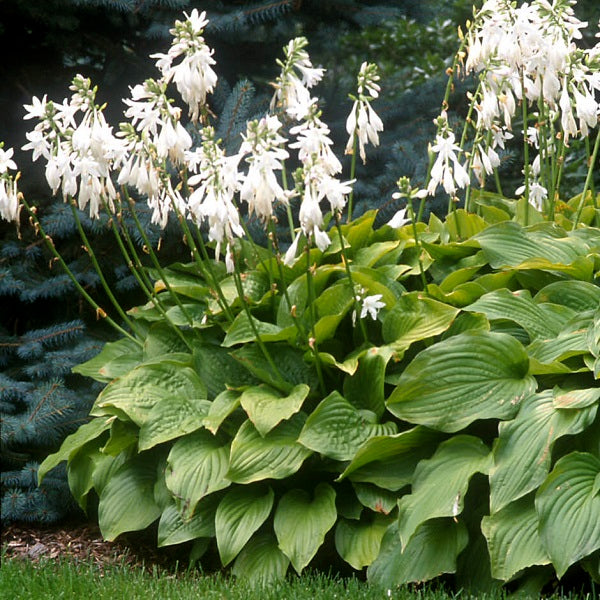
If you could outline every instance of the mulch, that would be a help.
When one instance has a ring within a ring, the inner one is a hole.
[[[48,525],[13,523],[3,526],[1,534],[1,545],[4,550],[4,559],[20,559],[35,562],[64,559],[92,564],[101,569],[111,565],[142,566],[170,570],[175,567],[176,561],[172,551],[168,549],[156,549],[156,540],[146,539],[141,535],[124,534],[111,543],[104,540],[97,525],[85,522],[69,522]]]

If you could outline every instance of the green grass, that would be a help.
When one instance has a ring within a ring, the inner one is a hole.
[[[3,555],[0,573],[0,597],[14,599],[30,599],[35,600],[67,598],[102,600],[128,599],[159,600],[188,600],[198,598],[209,600],[376,600],[392,598],[396,600],[445,600],[470,598],[468,594],[451,594],[435,588],[403,588],[389,591],[376,588],[356,579],[341,579],[315,573],[289,578],[284,582],[262,589],[249,587],[247,583],[221,575],[204,575],[197,571],[187,571],[174,574],[156,569],[135,568],[124,564],[108,566],[102,569],[88,562],[75,563],[65,560],[42,562],[37,564],[21,559],[8,559]],[[556,598],[587,600],[585,595],[552,596]],[[507,597],[503,594],[497,594],[486,598],[497,600]]]

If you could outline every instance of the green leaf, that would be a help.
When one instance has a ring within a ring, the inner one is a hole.
[[[373,483],[385,489],[396,491],[408,484],[412,483],[415,468],[419,461],[432,455],[442,437],[439,432],[419,426],[394,435],[375,436],[366,441],[358,450],[350,463],[337,479],[341,480],[348,477],[353,481]]]
[[[454,307],[423,297],[419,293],[405,294],[400,298],[392,310],[390,310],[383,321],[382,334],[385,342],[390,344],[395,351],[402,352],[408,348],[413,342],[429,338],[444,332],[452,323],[459,311]]]
[[[215,518],[215,525],[217,544],[223,566],[229,564],[238,554],[243,547],[269,516],[273,505],[274,495],[273,490],[268,486],[259,485],[237,487],[227,492],[217,507]]]
[[[538,518],[532,498],[526,497],[513,502],[491,516],[486,516],[482,519],[481,528],[487,541],[491,562],[492,577],[506,581],[510,579],[518,572],[533,565],[542,565],[549,564],[550,560],[542,544],[538,531]]]
[[[397,386],[388,399],[387,408],[396,416],[411,423],[422,424],[448,432],[458,431],[477,419],[510,418],[517,412],[520,401],[535,390],[537,384],[534,378],[528,375],[529,361],[523,346],[511,336],[506,334],[480,331],[469,331],[437,343],[419,353],[407,367],[397,381]]]
[[[158,444],[166,442],[192,432],[202,427],[211,404],[208,400],[196,399],[191,401],[187,398],[175,396],[159,401],[152,407],[139,431],[139,450],[146,450]]]
[[[323,543],[326,534],[335,524],[337,517],[335,501],[336,494],[332,487],[325,483],[321,483],[315,488],[313,498],[305,490],[295,489],[286,492],[279,502],[274,515],[274,530],[279,543],[279,547],[290,560],[298,575],[306,567]]]
[[[279,548],[275,538],[271,533],[265,532],[253,537],[240,553],[233,566],[232,572],[236,577],[246,580],[253,585],[264,586],[284,579],[290,561]]]
[[[255,341],[257,337],[249,318],[245,311],[239,313],[227,331],[225,338],[222,343],[222,346],[227,348],[239,344]],[[263,342],[293,339],[298,332],[294,326],[283,328],[272,323],[261,321],[252,316],[254,327]]]
[[[361,504],[374,512],[389,515],[397,506],[398,494],[368,483],[353,482],[353,487],[357,497]]]
[[[367,420],[370,414],[374,420],[376,416],[368,411],[359,411],[337,392],[332,392],[321,402],[307,419],[298,439],[301,444],[310,449],[337,460],[351,460],[361,445],[368,439],[376,435],[396,433],[396,425],[392,422],[381,425],[375,424]]]
[[[233,390],[223,390],[214,400],[211,404],[207,415],[203,421],[203,425],[215,435],[225,419],[235,411],[240,405],[241,393]]]
[[[564,232],[560,233],[552,224],[544,224],[542,229],[534,230],[526,230],[514,221],[509,221],[490,226],[476,234],[474,238],[479,242],[488,261],[493,268],[501,268],[507,266],[519,266],[528,261],[527,268],[556,270],[557,265],[569,265],[579,258],[587,255],[587,245],[576,238],[566,236]]]
[[[109,406],[122,410],[137,425],[141,427],[150,417],[150,413],[156,404],[178,399],[187,400],[192,406],[197,407],[203,406],[202,401],[207,399],[205,386],[193,369],[182,365],[180,361],[164,359],[157,363],[141,365],[107,385],[98,397],[94,406],[101,408]]]
[[[275,479],[283,479],[296,472],[311,452],[297,441],[305,419],[303,414],[299,413],[276,427],[263,437],[256,429],[249,420],[241,426],[231,445],[230,460],[230,466],[226,477],[237,483],[248,483],[270,478]]]
[[[143,360],[142,346],[129,338],[123,338],[115,342],[109,342],[105,344],[101,352],[88,361],[76,366],[72,370],[73,372],[106,383],[122,375],[127,373],[140,364]]]
[[[250,374],[242,365],[231,356],[229,350],[218,345],[206,343],[207,344],[194,344],[194,367],[200,378],[206,384],[208,399],[214,399],[229,386],[233,388],[256,383],[257,379]]]
[[[344,378],[343,390],[345,398],[358,409],[366,409],[376,414],[379,419],[385,411],[385,393],[384,388],[387,363],[393,354],[391,348],[370,348],[361,354],[357,371],[353,374]]]
[[[600,304],[600,287],[586,281],[569,280],[550,283],[539,291],[534,298],[535,302],[539,303],[544,302],[558,304],[566,306],[577,312],[596,309]]]
[[[262,436],[266,434],[282,421],[288,419],[299,411],[310,390],[306,384],[297,384],[288,395],[284,396],[269,386],[263,384],[247,388],[242,394],[240,400],[242,406],[257,430]]]
[[[592,493],[595,487],[595,482],[600,472],[600,458],[588,453],[572,452],[559,460],[536,494],[535,504],[539,519],[539,530],[544,545],[557,572],[558,578],[562,577],[569,566],[600,548],[600,495]]]
[[[494,464],[490,472],[490,509],[492,514],[538,487],[545,479],[550,468],[553,444],[556,440],[563,436],[581,432],[595,420],[596,408],[577,410],[559,410],[554,407],[554,399],[552,390],[547,390],[541,393],[533,395],[525,400],[519,413],[514,420],[499,424],[499,435],[493,450]]]
[[[553,305],[535,304],[527,291],[517,293],[504,289],[500,289],[486,294],[465,309],[485,314],[488,319],[508,319],[514,321],[526,330],[532,339],[542,339],[556,337],[560,332],[564,324],[573,316],[573,312],[563,306],[562,314],[557,312],[558,306]]]
[[[452,573],[456,571],[456,560],[458,555],[468,544],[468,533],[463,523],[456,523],[451,519],[442,519],[429,520],[420,526],[406,548],[402,550],[397,523],[392,524],[384,534],[378,558],[369,566],[367,573],[369,581],[376,585],[389,589],[408,583],[427,581],[445,573]]]
[[[407,546],[418,528],[423,522],[439,517],[457,517],[463,510],[464,501],[471,477],[476,473],[487,474],[490,464],[491,453],[485,444],[477,437],[465,435],[457,435],[442,443],[432,458],[419,462],[414,475],[411,494],[402,497],[398,503],[398,531],[403,549]]]
[[[143,350],[144,361],[169,354],[181,352],[185,353],[189,349],[171,325],[163,321],[159,321],[151,326],[147,335],[144,341]]]
[[[86,443],[99,437],[102,433],[110,428],[116,417],[98,417],[79,427],[79,429],[65,438],[59,450],[55,453],[48,455],[38,468],[38,484],[40,486],[46,474],[52,469],[65,460],[70,461],[76,454]]]
[[[166,484],[176,500],[176,504],[184,519],[187,519],[193,515],[197,504],[204,497],[214,492],[228,487],[231,483],[225,476],[229,466],[229,445],[219,438],[205,430],[201,430],[181,438],[172,446],[168,456],[165,477]]]
[[[373,563],[379,554],[383,537],[390,524],[394,521],[393,517],[377,514],[367,520],[362,518],[359,522],[355,520],[339,519],[335,531],[335,546],[339,555],[356,570],[360,570]]]
[[[197,538],[208,537],[213,537],[215,534],[215,515],[218,503],[217,497],[207,497],[198,505],[192,517],[188,519],[184,519],[175,504],[170,504],[164,509],[159,521],[157,539],[158,537],[158,547],[180,544]]]
[[[156,478],[156,458],[150,454],[137,455],[131,460],[123,464],[112,476],[100,494],[98,509],[98,520],[103,537],[108,541],[112,541],[123,532],[141,530],[153,523],[161,514],[161,510],[154,500],[153,490]]]

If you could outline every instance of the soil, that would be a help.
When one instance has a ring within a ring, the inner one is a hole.
[[[101,569],[109,565],[148,566],[171,570],[176,566],[176,557],[167,549],[157,549],[155,539],[146,539],[141,535],[125,534],[112,542],[104,541],[97,524],[76,521],[45,525],[20,523],[11,523],[3,527],[1,534],[1,546],[4,550],[3,559],[21,559],[36,562],[63,558],[77,562],[81,561],[93,564]]]

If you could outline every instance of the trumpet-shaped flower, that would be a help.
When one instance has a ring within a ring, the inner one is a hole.
[[[438,155],[432,167],[430,181],[426,189],[430,195],[434,194],[437,187],[441,182],[447,194],[454,195],[457,188],[463,188],[470,183],[470,179],[466,171],[457,158],[456,153],[461,151],[460,147],[455,143],[455,135],[450,131],[446,131],[446,136],[438,134],[436,137],[436,143],[431,147],[431,151]]]

